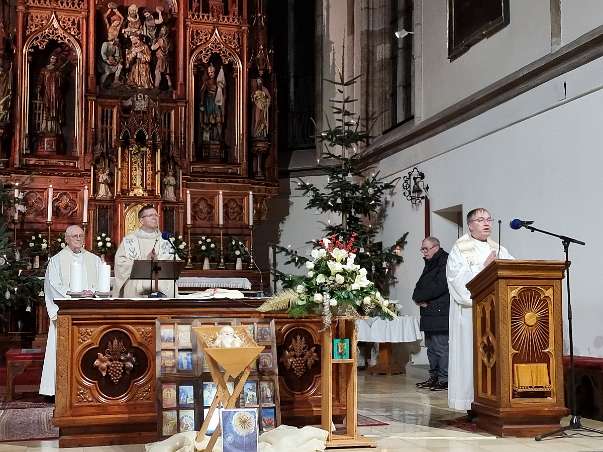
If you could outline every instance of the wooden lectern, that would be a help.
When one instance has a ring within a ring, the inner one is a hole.
[[[560,428],[560,418],[568,413],[564,400],[562,353],[562,283],[565,263],[560,261],[495,260],[467,284],[473,300],[474,399],[472,409],[477,415],[477,427],[500,436],[533,436]]]

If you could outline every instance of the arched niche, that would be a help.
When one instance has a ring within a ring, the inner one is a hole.
[[[245,101],[243,97],[244,87],[243,66],[241,60],[235,50],[226,43],[218,29],[215,29],[209,39],[194,50],[190,59],[188,79],[188,91],[192,104],[189,110],[189,141],[191,145],[189,158],[194,161],[220,161],[234,164],[242,162],[243,118]],[[217,80],[220,75],[220,69],[224,71],[225,84],[224,123],[221,142],[223,149],[216,150],[216,141],[214,136],[208,136],[207,129],[203,125],[208,123],[204,119],[202,110],[204,85],[209,77],[209,66],[214,66],[214,76]],[[216,154],[222,152],[223,158]]]
[[[82,78],[83,70],[83,62],[82,51],[78,41],[63,28],[54,12],[45,26],[28,37],[25,41],[22,64],[23,69],[20,82],[24,86],[20,121],[23,126],[19,141],[24,152],[34,154],[79,156],[83,154],[83,131],[84,95]],[[59,89],[61,99],[53,99],[52,89]],[[61,109],[60,115],[51,111],[57,108]],[[58,84],[50,87],[49,82]]]

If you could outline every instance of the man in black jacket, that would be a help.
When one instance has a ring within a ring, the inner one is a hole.
[[[414,290],[412,298],[420,307],[420,326],[425,335],[425,340],[430,367],[430,376],[428,380],[417,384],[417,387],[428,388],[434,391],[448,389],[448,346],[449,312],[450,299],[446,275],[446,266],[448,253],[441,249],[439,240],[434,237],[427,237],[422,242],[420,250],[425,261],[425,266]]]

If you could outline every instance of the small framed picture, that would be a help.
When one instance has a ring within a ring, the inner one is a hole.
[[[191,335],[191,325],[185,324],[177,324],[177,342],[179,348],[192,348]]]
[[[258,324],[256,330],[256,342],[261,343],[271,342],[272,338],[272,334],[270,324]]]
[[[193,405],[194,403],[194,391],[192,385],[180,385],[178,389],[178,403],[180,406]]]
[[[262,431],[265,431],[273,429],[276,427],[276,416],[275,407],[269,407],[267,408],[261,408],[261,427]]]
[[[179,431],[182,432],[191,431],[195,430],[195,414],[194,410],[191,409],[187,410],[179,410],[178,416],[179,422]]]
[[[162,389],[162,404],[163,408],[176,408],[176,384],[163,384]]]
[[[333,359],[350,359],[350,341],[347,337],[343,339],[333,339]]]
[[[177,433],[177,410],[170,410],[168,411],[162,411],[162,436],[170,436]]]
[[[223,409],[221,415],[221,422],[223,433],[223,452],[258,452],[258,418],[257,410],[253,409]]]
[[[271,381],[260,381],[260,403],[263,405],[274,405],[274,383]]]
[[[164,373],[174,372],[176,367],[175,350],[161,350],[161,372]]]
[[[192,371],[193,368],[192,363],[192,351],[179,351],[178,354],[178,370],[181,371]]]
[[[272,353],[268,352],[264,352],[259,354],[258,363],[259,371],[262,372],[267,372],[272,370],[273,368],[273,360]]]
[[[241,405],[247,407],[254,406],[258,406],[257,389],[257,381],[247,381],[244,386],[243,395],[243,399]]]
[[[175,344],[174,325],[170,324],[163,325],[163,323],[160,327],[160,336],[161,348],[174,348]]]
[[[203,393],[202,397],[204,406],[210,406],[215,397],[217,391],[217,387],[216,383],[210,382],[203,382]]]

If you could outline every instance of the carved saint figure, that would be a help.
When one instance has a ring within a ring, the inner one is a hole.
[[[105,164],[99,168],[98,173],[98,182],[97,199],[111,199],[112,195],[110,188],[110,184],[111,180],[108,165]]]
[[[168,35],[168,29],[165,25],[160,28],[159,35],[150,49],[156,52],[155,81],[155,88],[159,87],[162,79],[162,75],[165,76],[170,90],[172,86],[170,75],[169,66],[169,59],[170,43]]]
[[[42,111],[41,132],[50,133],[59,133],[63,119],[63,100],[62,90],[64,83],[64,75],[58,64],[56,55],[51,55],[48,64],[41,70],[37,88],[38,92],[38,97],[42,102]]]
[[[221,67],[217,80],[215,76],[215,68],[211,63],[207,69],[207,75],[201,87],[201,125],[203,136],[203,142],[220,142],[222,138],[222,133],[224,124],[225,86],[226,86],[224,72]]]
[[[120,83],[119,78],[123,67],[122,62],[122,53],[118,39],[114,39],[113,41],[107,41],[102,44],[101,51],[101,56],[103,73],[100,79],[100,85],[103,86],[108,76],[114,74],[113,86]]]
[[[136,4],[132,4],[128,7],[127,22],[127,28],[124,29],[123,32],[126,37],[130,37],[141,32],[141,28],[142,26],[138,12],[138,7]]]
[[[163,195],[163,199],[167,201],[177,201],[176,194],[175,195],[176,180],[172,169],[170,169],[165,177],[164,176],[163,183],[164,188]]]
[[[139,35],[133,35],[130,37],[132,44],[131,48],[126,50],[126,66],[129,70],[127,78],[128,85],[134,86],[140,88],[149,88],[153,87],[150,72],[151,53],[149,47],[141,41]]]
[[[10,108],[12,93],[12,63],[6,60],[3,54],[0,54],[0,122],[7,122],[9,119]]]
[[[252,95],[253,108],[252,121],[252,136],[263,138],[267,137],[269,132],[269,109],[271,102],[271,96],[267,88],[263,84],[262,79],[258,78],[256,81],[256,88]]]
[[[162,11],[162,7],[155,7],[158,14],[158,18],[156,19],[148,8],[145,8],[143,15],[144,19],[142,29],[143,34],[147,37],[150,44],[154,44],[156,37],[156,30],[157,26],[163,23]]]
[[[105,23],[107,30],[107,41],[113,41],[118,38],[124,19],[123,15],[119,12],[115,3],[111,2],[107,5],[108,9],[103,15]]]

